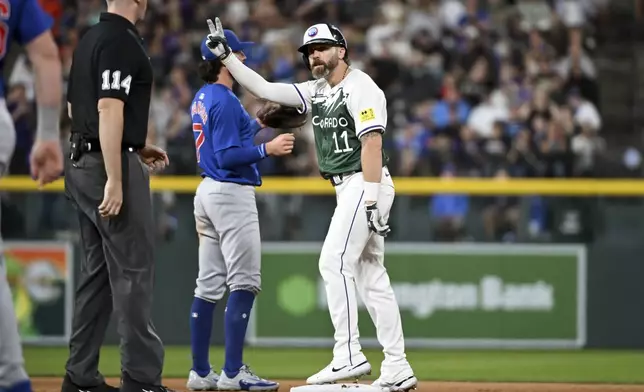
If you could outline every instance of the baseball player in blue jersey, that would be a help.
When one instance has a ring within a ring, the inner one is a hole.
[[[260,291],[261,242],[254,187],[262,185],[257,163],[268,156],[279,156],[291,154],[294,144],[294,134],[282,134],[265,144],[255,145],[252,139],[263,126],[258,120],[252,120],[232,91],[233,79],[221,62],[205,45],[205,39],[201,46],[202,61],[199,65],[199,74],[206,84],[196,93],[191,109],[197,161],[203,172],[203,179],[198,187],[194,201],[194,212],[199,240],[199,270],[190,318],[193,364],[186,387],[191,390],[239,390],[272,391],[278,389],[280,384],[257,377],[242,360],[243,349],[247,327],[255,297]],[[208,356],[214,308],[224,295],[227,286],[230,291],[225,316],[225,362],[220,376],[212,370]],[[251,42],[240,42],[232,31],[225,29],[225,35],[232,51],[242,62],[245,58],[243,50],[251,46]]]
[[[0,31],[2,35],[0,42],[0,75],[5,66],[4,59],[9,50],[9,44],[14,41],[23,46],[35,72],[35,84],[38,115],[36,141],[32,149],[30,160],[32,176],[41,185],[47,184],[60,176],[63,168],[62,152],[59,137],[59,117],[61,108],[62,88],[62,68],[57,48],[50,30],[53,23],[52,18],[43,11],[36,0],[0,0]],[[31,385],[24,367],[24,362],[11,294],[6,275],[6,268],[2,253],[2,241],[0,236],[0,392],[31,392]],[[0,77],[0,105],[0,176],[5,175],[15,146],[15,130],[11,115],[8,111],[4,98],[6,87],[4,79]]]

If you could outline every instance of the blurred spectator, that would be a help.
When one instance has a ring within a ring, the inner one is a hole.
[[[516,197],[499,196],[492,197],[488,204],[484,209],[482,218],[487,239],[493,241],[500,241],[513,242],[516,238],[520,215],[519,203],[520,199]],[[509,177],[507,170],[500,169],[495,173],[494,178],[501,181]]]
[[[531,139],[531,132],[527,129],[522,129],[517,133],[512,142],[507,157],[508,157],[509,171],[512,176],[517,177],[535,177],[543,173],[542,164],[534,150],[534,145]]]
[[[601,117],[594,104],[588,100],[583,98],[579,92],[574,91],[569,94],[568,102],[573,114],[574,123],[581,128],[589,131],[593,133],[596,133],[600,131],[602,124]]]
[[[464,239],[465,233],[465,221],[469,208],[469,196],[462,194],[441,194],[432,196],[430,206],[430,215],[434,221],[433,226],[434,236],[435,240],[439,241],[452,242]],[[451,165],[446,165],[441,174],[441,177],[447,180],[455,176],[455,168]]]
[[[509,112],[507,108],[508,107],[496,105],[492,102],[490,95],[486,95],[480,104],[473,108],[471,113],[467,120],[466,126],[473,132],[476,138],[481,139],[486,139],[493,136],[495,124],[501,121],[507,121],[509,118]]]
[[[431,120],[437,131],[443,132],[453,136],[457,134],[462,124],[466,124],[471,111],[471,106],[467,101],[462,98],[459,90],[452,86],[446,84],[443,89],[443,97],[433,107],[431,114]]]

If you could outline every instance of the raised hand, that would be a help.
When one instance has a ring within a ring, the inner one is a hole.
[[[207,19],[208,27],[210,32],[207,37],[206,44],[210,51],[221,60],[225,59],[231,54],[231,50],[227,43],[224,32],[224,30],[218,17],[216,17],[214,24],[211,19]]]

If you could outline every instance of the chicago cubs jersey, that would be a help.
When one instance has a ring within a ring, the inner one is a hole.
[[[310,112],[320,173],[325,177],[348,172],[361,170],[361,144],[360,137],[368,132],[376,130],[383,132],[387,124],[387,114],[385,94],[367,74],[354,68],[338,85],[331,87],[324,79],[308,81],[294,85],[301,97],[306,110]],[[387,163],[388,158],[383,149],[383,166]]]
[[[40,6],[37,0],[0,0],[0,70],[3,70],[5,65],[5,57],[9,51],[11,42],[15,41],[21,45],[25,45],[37,37],[51,28],[53,24],[53,20]],[[6,86],[4,78],[0,77],[0,96],[4,96],[6,92]]]
[[[257,186],[261,186],[261,178],[256,163],[225,169],[217,160],[215,155],[219,152],[234,147],[249,147],[254,146],[254,131],[252,121],[249,115],[233,92],[225,86],[216,83],[204,85],[196,94],[191,106],[192,125],[198,164],[203,171],[203,175],[218,181]]]

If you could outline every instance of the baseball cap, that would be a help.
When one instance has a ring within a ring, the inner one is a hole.
[[[254,42],[244,41],[240,41],[236,34],[231,30],[225,29],[224,33],[227,43],[230,48],[232,52],[236,52],[243,51],[251,47],[255,44]],[[217,58],[209,49],[206,44],[207,37],[201,42],[201,54],[203,60],[211,61]]]

